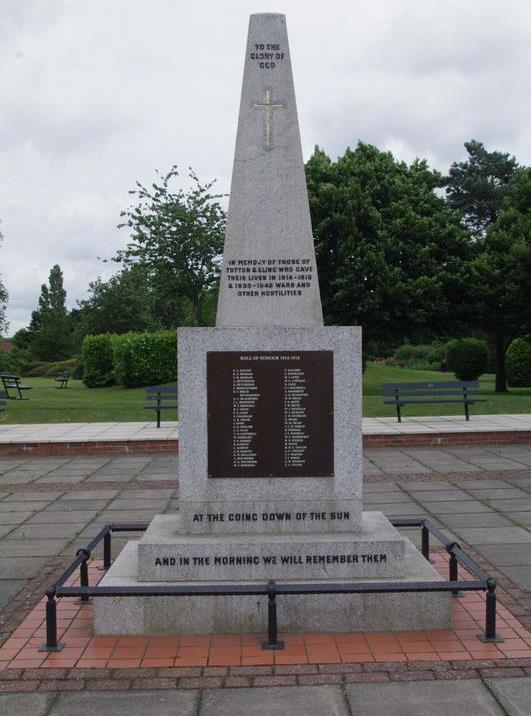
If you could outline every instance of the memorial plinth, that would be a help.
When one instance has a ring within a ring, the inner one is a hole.
[[[251,15],[247,46],[216,327],[178,329],[179,428],[179,513],[156,516],[140,541],[130,541],[101,582],[101,586],[119,586],[281,581],[299,584],[319,580],[439,582],[442,578],[407,539],[398,533],[381,512],[362,512],[361,335],[360,327],[324,327],[285,21],[283,14]],[[95,605],[95,632],[102,634],[198,633],[266,630],[268,601],[263,597],[210,597],[138,597],[99,599]],[[450,619],[450,599],[447,593],[429,593],[283,596],[279,600],[279,621],[281,630],[368,630],[448,628]]]

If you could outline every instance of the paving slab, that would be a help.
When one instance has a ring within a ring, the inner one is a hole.
[[[54,694],[44,693],[16,693],[12,694],[0,694],[0,713],[6,716],[42,716],[47,715],[49,706],[55,696]]]
[[[511,544],[500,544],[498,545],[478,545],[476,548],[485,558],[497,566],[505,567],[510,566],[531,565],[531,545],[527,544],[521,544],[517,545]]]
[[[146,716],[151,713],[160,716],[196,716],[199,696],[198,691],[170,690],[158,691],[129,691],[61,693],[47,716],[88,716],[95,714],[102,716]]]
[[[434,514],[439,515],[450,513],[459,514],[487,513],[491,511],[489,506],[474,500],[452,501],[451,502],[445,501],[430,501],[427,496],[426,500],[419,500],[424,509]]]
[[[497,513],[490,513],[464,514],[453,514],[439,515],[440,521],[449,526],[455,529],[459,527],[471,528],[480,527],[511,527],[515,525],[507,518]],[[514,512],[512,513],[511,518],[512,520]]]
[[[531,677],[526,677],[522,678],[502,678],[494,680],[490,679],[487,682],[491,690],[502,706],[505,710],[508,716],[529,716],[531,713]]]
[[[464,716],[503,716],[504,712],[484,684],[479,679],[447,682],[418,682],[353,684],[346,687],[347,696],[354,716]]]
[[[513,544],[515,545],[527,543],[531,543],[531,532],[521,527],[498,527],[456,528],[455,530],[464,540],[473,545],[488,544]]]
[[[531,591],[531,565],[522,566],[501,566],[499,567],[502,572],[521,589],[527,591]]]
[[[69,540],[61,539],[29,539],[9,540],[5,539],[0,542],[0,557],[24,557],[53,556],[61,552],[67,544]]]
[[[419,499],[419,501],[467,501],[475,499],[459,489],[446,489],[444,490],[433,490],[429,492],[429,495],[422,491],[418,491],[408,490],[409,495],[415,499]]]
[[[531,529],[531,511],[524,512],[513,512],[509,513],[511,520],[527,528],[527,529]]]
[[[510,512],[531,511],[531,497],[526,499],[524,498],[505,500],[489,500],[489,505],[490,505],[497,510],[504,512]]]
[[[529,498],[529,494],[524,490],[514,487],[507,487],[505,488],[489,488],[477,489],[473,491],[474,498],[492,500],[504,499],[513,500],[521,498]],[[466,491],[467,485],[465,483],[463,486]]]
[[[347,707],[340,688],[335,686],[313,686],[303,687],[294,686],[287,688],[272,687],[257,689],[243,689],[209,690],[203,692],[199,716],[349,716]]]
[[[42,567],[47,561],[45,557],[0,557],[0,573],[3,579],[27,579],[33,577]]]
[[[25,580],[19,580],[5,579],[1,578],[0,581],[0,608],[8,604],[11,599],[23,588],[25,584]]]

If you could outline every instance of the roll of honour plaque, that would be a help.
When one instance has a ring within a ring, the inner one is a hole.
[[[209,478],[280,477],[331,477],[334,473],[333,448],[333,351],[271,351],[250,352],[208,352],[207,357],[208,462]]]

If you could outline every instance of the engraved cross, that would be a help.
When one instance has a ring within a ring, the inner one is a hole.
[[[271,100],[271,89],[266,89],[265,101],[261,103],[255,103],[255,108],[265,110],[265,119],[266,141],[266,148],[271,149],[271,138],[272,134],[271,123],[271,113],[274,108],[282,108],[284,105],[280,103],[276,103]]]

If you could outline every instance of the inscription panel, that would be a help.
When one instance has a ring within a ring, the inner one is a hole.
[[[332,477],[334,472],[333,455],[333,351],[257,352],[207,352],[208,467],[208,474],[210,478],[263,477]]]

